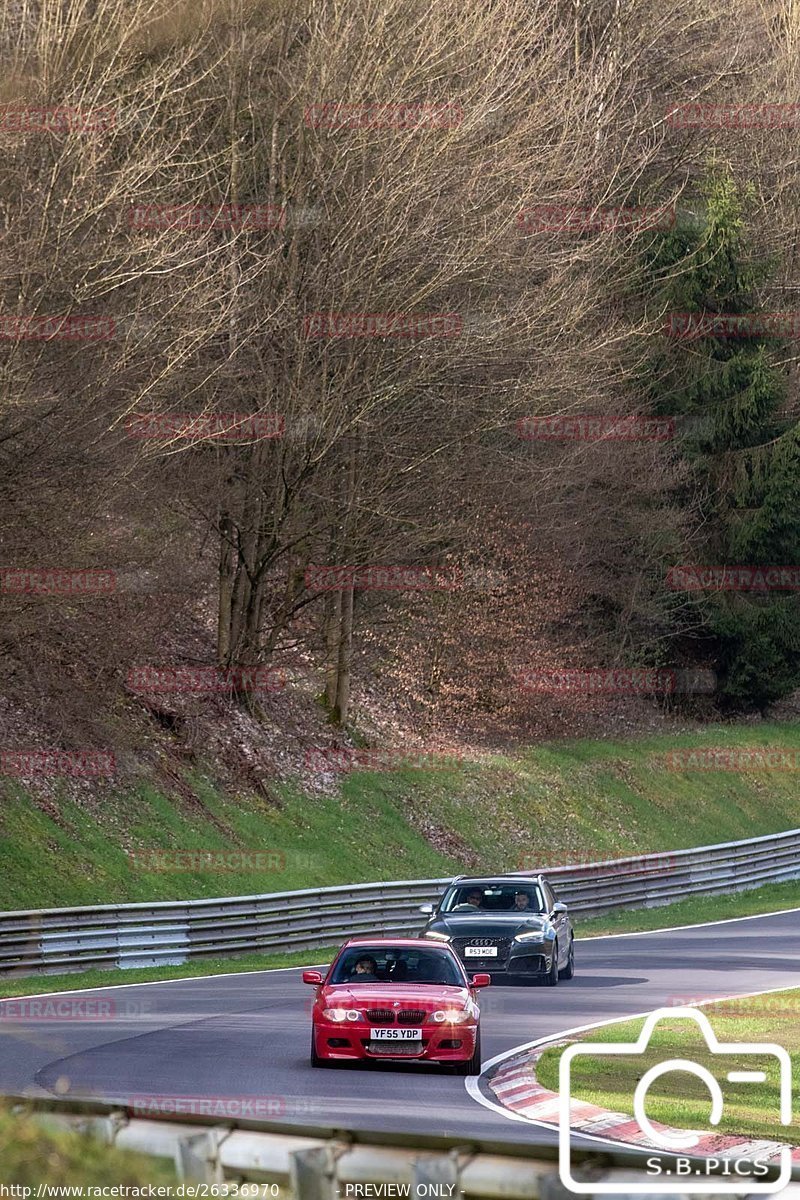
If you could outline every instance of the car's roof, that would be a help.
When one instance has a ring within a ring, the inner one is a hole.
[[[389,937],[379,936],[370,938],[365,936],[350,939],[343,944],[342,949],[362,946],[370,948],[390,947],[413,948],[426,947],[424,948],[442,949],[454,953],[451,947],[445,943],[438,943],[431,939],[419,937],[415,938],[409,937]]]
[[[480,877],[461,876],[454,878],[449,886],[463,886],[474,885],[479,886],[524,883],[530,885],[538,882],[539,875],[501,874],[496,876]]]

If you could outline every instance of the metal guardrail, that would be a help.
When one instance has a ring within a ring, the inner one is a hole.
[[[417,907],[440,896],[450,878],[362,884],[250,896],[178,902],[142,903],[0,913],[0,973],[61,973],[97,968],[128,968],[184,964],[197,957],[228,956],[242,953],[321,949],[360,933],[416,934],[425,923]],[[800,828],[779,834],[685,850],[542,870],[575,916],[599,915],[618,909],[664,905],[686,895],[722,893],[800,877]]]
[[[217,1118],[194,1115],[178,1121],[138,1119],[128,1107],[107,1102],[10,1097],[6,1103],[49,1126],[89,1134],[118,1148],[173,1160],[180,1180],[208,1185],[209,1197],[213,1186],[231,1180],[277,1185],[299,1200],[341,1200],[359,1194],[352,1185],[388,1183],[390,1194],[414,1197],[473,1197],[483,1200],[555,1200],[568,1194],[558,1179],[558,1147],[545,1144],[538,1131],[530,1130],[523,1144],[472,1138],[454,1140],[445,1136],[363,1131],[246,1120],[220,1122]],[[652,1192],[653,1177],[645,1171],[645,1159],[654,1151],[610,1148],[572,1149],[573,1174],[593,1183],[617,1183],[623,1191]],[[725,1162],[682,1155],[682,1159],[712,1184],[715,1176],[726,1174]],[[800,1198],[800,1165],[792,1169],[792,1182],[778,1194],[787,1200]],[[668,1151],[657,1152],[663,1167],[674,1167],[677,1161]],[[738,1196],[747,1194],[747,1182],[743,1179]]]

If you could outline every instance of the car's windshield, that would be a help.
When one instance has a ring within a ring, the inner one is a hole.
[[[365,946],[349,949],[341,955],[329,980],[330,984],[406,983],[447,985],[463,987],[465,983],[458,966],[449,953],[424,944],[419,949],[406,947],[374,947]]]
[[[442,904],[441,911],[445,913],[458,913],[459,915],[518,912],[530,912],[540,914],[547,911],[540,887],[536,884],[466,884],[454,886],[446,895]]]

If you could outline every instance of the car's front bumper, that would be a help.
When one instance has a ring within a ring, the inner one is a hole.
[[[544,976],[550,971],[552,964],[552,948],[537,946],[531,950],[513,946],[505,956],[493,958],[461,958],[467,972],[488,972],[494,978],[499,975]]]
[[[469,1060],[474,1052],[478,1028],[477,1024],[463,1025],[423,1025],[421,1047],[415,1042],[391,1042],[373,1043],[370,1038],[370,1025],[357,1022],[338,1023],[322,1022],[314,1024],[313,1033],[316,1053],[320,1058],[334,1060],[394,1060],[460,1062]]]

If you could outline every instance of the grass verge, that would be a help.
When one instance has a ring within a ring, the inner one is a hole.
[[[87,1135],[52,1130],[30,1116],[11,1113],[0,1108],[0,1162],[2,1166],[2,1183],[20,1188],[35,1187],[42,1182],[54,1185],[70,1185],[80,1188],[108,1185],[137,1187],[150,1184],[172,1188],[179,1182],[172,1164],[166,1160],[114,1149]]]
[[[0,977],[0,999],[22,996],[106,987],[123,987],[129,984],[165,981],[187,978],[199,978],[228,973],[239,973],[330,962],[337,947],[276,955],[252,954],[234,958],[210,958],[193,962],[180,966],[158,967],[124,970],[93,970],[58,975],[36,976],[14,976]]]
[[[794,773],[771,770],[731,771],[675,768],[665,757],[675,750],[778,748],[790,752],[800,751],[800,726],[765,722],[755,725],[717,725],[698,732],[613,741],[585,740],[543,745],[510,755],[489,756],[456,769],[401,769],[390,771],[357,771],[341,776],[337,795],[306,794],[287,784],[275,787],[272,800],[243,793],[225,794],[214,784],[211,772],[185,773],[179,795],[166,796],[151,786],[112,790],[78,800],[63,795],[43,802],[8,780],[0,782],[0,910],[240,895],[386,879],[440,877],[465,871],[498,872],[669,850],[777,832],[798,824]],[[130,852],[161,850],[267,853],[274,856],[268,869],[153,870]]]
[[[678,1018],[660,1021],[644,1055],[601,1058],[603,1045],[636,1040],[644,1019],[617,1023],[586,1034],[585,1041],[598,1046],[598,1057],[573,1060],[571,1096],[616,1112],[632,1114],[634,1089],[644,1071],[669,1058],[684,1058],[707,1067],[720,1084],[724,1099],[723,1118],[714,1131],[800,1145],[800,1123],[796,1114],[791,1126],[779,1125],[779,1071],[777,1060],[766,1054],[750,1061],[734,1056],[710,1055],[696,1022]],[[702,1006],[720,1043],[733,1042],[778,1043],[790,1053],[794,1076],[800,1067],[800,989],[787,990]],[[710,1130],[710,1095],[702,1081],[686,1072],[669,1072],[648,1089],[646,1111],[650,1120],[685,1129]],[[538,1061],[536,1074],[540,1084],[554,1091],[559,1090],[558,1069],[561,1047],[547,1050]],[[728,1070],[761,1069],[767,1074],[764,1082],[729,1083],[726,1077]]]
[[[765,914],[793,908],[800,908],[800,880],[767,885],[747,891],[715,896],[688,897],[672,904],[655,908],[626,910],[591,919],[576,919],[576,935],[588,937],[611,933],[650,931],[677,926]]]

